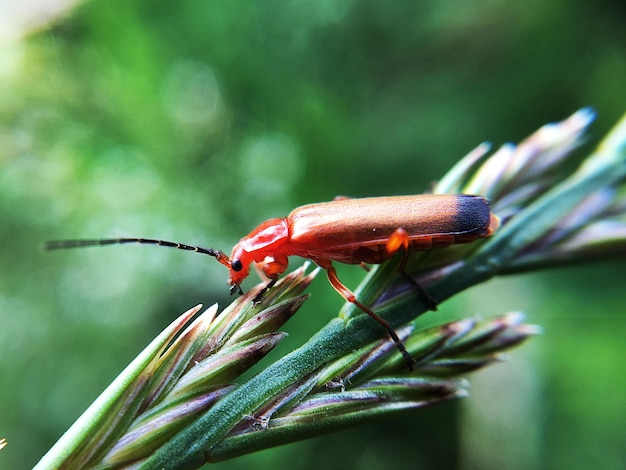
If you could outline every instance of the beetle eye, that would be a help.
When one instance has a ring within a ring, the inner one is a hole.
[[[238,259],[236,259],[232,261],[231,265],[231,269],[234,271],[241,271],[243,267],[241,261]]]

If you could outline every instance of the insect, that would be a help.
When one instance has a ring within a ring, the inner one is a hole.
[[[470,242],[491,235],[498,227],[498,218],[491,213],[488,200],[480,196],[462,195],[414,195],[355,199],[337,197],[334,201],[297,207],[287,217],[266,220],[234,246],[230,257],[218,250],[156,239],[130,238],[52,241],[47,243],[47,249],[54,249],[130,243],[151,244],[172,247],[209,255],[228,268],[231,293],[242,293],[240,285],[249,274],[251,265],[255,262],[270,281],[255,298],[254,302],[260,301],[264,293],[275,284],[280,274],[287,270],[289,256],[298,256],[310,259],[324,269],[332,286],[345,300],[354,304],[380,324],[388,333],[410,365],[412,360],[391,325],[356,298],[352,291],[339,280],[333,262],[352,264],[379,264],[391,258],[400,251],[404,254],[397,270],[422,292],[433,308],[436,304],[404,270],[410,252]]]

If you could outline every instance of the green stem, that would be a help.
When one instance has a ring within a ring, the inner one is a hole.
[[[197,468],[210,458],[210,449],[224,438],[241,420],[243,416],[252,416],[267,401],[293,383],[331,361],[367,344],[385,334],[383,330],[365,314],[360,314],[352,304],[347,304],[343,311],[349,322],[338,318],[333,320],[301,347],[276,362],[222,399],[212,408],[153,455],[141,468]],[[427,310],[424,303],[411,288],[396,301],[382,307],[378,313],[395,326],[405,323]],[[369,305],[394,279],[395,263],[388,263],[372,270],[356,294]],[[484,279],[484,274],[474,270],[474,276],[465,276],[467,271],[457,271],[457,275],[447,277],[446,283],[456,287],[447,289],[450,295]],[[464,277],[458,277],[463,272]]]

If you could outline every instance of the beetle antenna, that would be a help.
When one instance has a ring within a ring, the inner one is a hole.
[[[48,241],[45,245],[45,250],[50,250],[98,246],[103,246],[117,244],[123,244],[132,243],[154,245],[168,247],[205,254],[216,258],[222,264],[230,268],[230,261],[227,255],[218,250],[163,240],[146,238],[117,238],[113,239],[93,239]]]

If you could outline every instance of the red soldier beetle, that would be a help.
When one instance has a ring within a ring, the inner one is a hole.
[[[47,249],[53,249],[129,243],[153,244],[192,251],[213,256],[230,271],[229,282],[232,292],[242,293],[240,286],[250,273],[250,264],[257,263],[270,281],[255,298],[253,302],[259,302],[263,294],[275,284],[279,275],[287,270],[289,256],[298,256],[310,259],[324,269],[332,286],[347,301],[353,303],[375,320],[386,330],[410,365],[412,360],[390,324],[356,299],[355,295],[338,278],[332,261],[350,264],[380,264],[402,251],[404,255],[397,270],[419,289],[433,308],[436,304],[404,270],[410,251],[431,249],[469,242],[491,235],[498,227],[498,218],[490,212],[489,203],[484,197],[467,195],[414,195],[357,199],[339,198],[330,202],[306,205],[295,209],[287,217],[266,220],[234,246],[230,257],[218,250],[155,239],[131,238],[53,241],[46,245]]]

